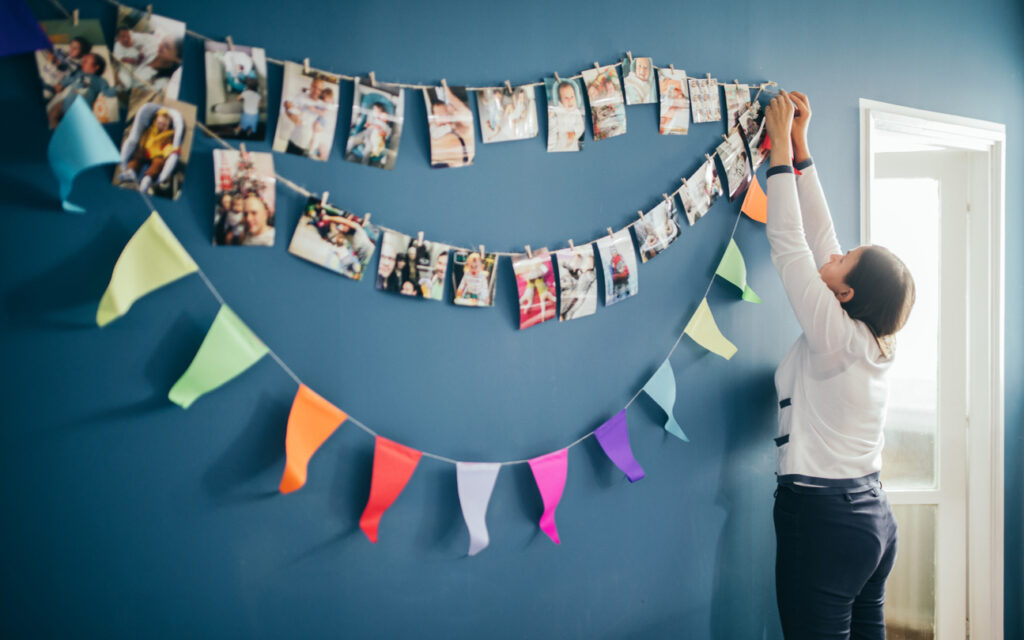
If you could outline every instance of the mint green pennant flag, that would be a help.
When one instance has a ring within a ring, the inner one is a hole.
[[[676,382],[674,372],[667,358],[644,386],[643,390],[660,406],[667,415],[667,419],[664,427],[667,432],[686,442],[690,441],[675,419],[673,413],[676,397]]]
[[[729,243],[715,273],[737,287],[742,291],[742,299],[749,302],[760,303],[762,299],[747,285],[745,261],[738,246],[732,238]]]
[[[168,396],[171,401],[186,409],[200,396],[219,387],[242,373],[266,354],[269,350],[227,305],[222,305],[216,317],[191,364],[171,389]]]

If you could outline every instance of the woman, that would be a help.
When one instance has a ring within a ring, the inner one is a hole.
[[[777,541],[776,582],[780,618],[786,638],[885,638],[883,607],[885,583],[896,556],[896,524],[879,480],[887,390],[886,374],[893,361],[893,334],[903,326],[915,299],[914,281],[903,263],[886,249],[868,244],[841,255],[825,199],[806,143],[811,110],[804,94],[780,92],[766,109],[766,126],[771,142],[771,166],[768,172],[768,236],[773,260],[803,332],[775,372],[775,382],[779,396],[778,479],[774,516]],[[796,177],[790,158],[802,175]]]

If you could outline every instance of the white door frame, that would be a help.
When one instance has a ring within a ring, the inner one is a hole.
[[[967,400],[967,520],[964,524],[967,540],[967,632],[969,637],[1003,639],[1004,511],[1004,411],[1005,223],[1005,125],[862,99],[860,103],[861,150],[861,239],[868,237],[874,152],[872,131],[880,129],[912,136],[923,144],[968,151],[968,263],[970,272],[986,275],[987,287],[969,287],[967,325],[969,386]]]

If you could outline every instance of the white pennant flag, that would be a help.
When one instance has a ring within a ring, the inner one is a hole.
[[[463,514],[470,536],[469,556],[474,556],[488,546],[489,538],[486,522],[486,512],[501,464],[497,463],[483,463],[457,462],[457,478],[458,492]]]

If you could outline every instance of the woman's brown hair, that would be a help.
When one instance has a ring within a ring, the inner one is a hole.
[[[867,245],[861,252],[858,262],[846,277],[846,284],[854,290],[853,298],[841,304],[850,317],[864,322],[878,339],[893,335],[905,324],[916,298],[916,290],[913,278],[904,263],[889,250],[877,245]]]

